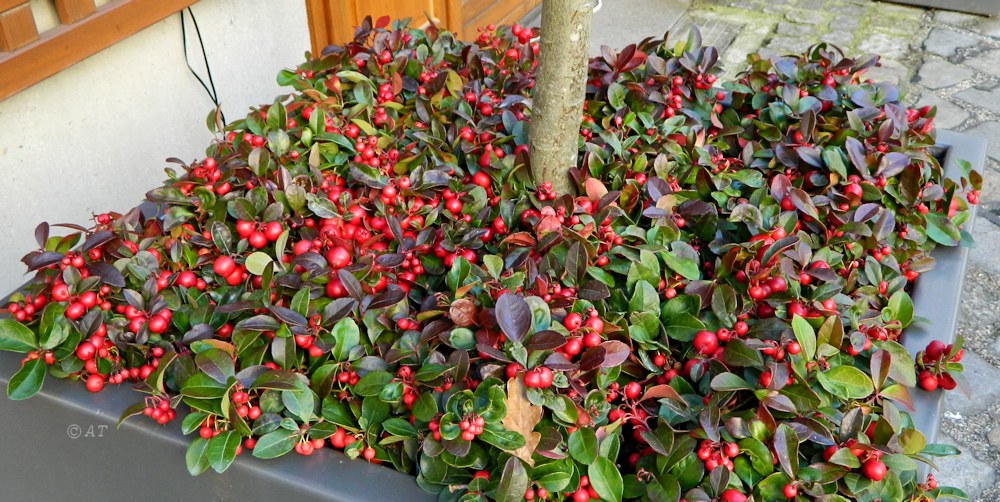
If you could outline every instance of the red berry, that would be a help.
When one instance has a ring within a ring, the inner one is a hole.
[[[278,239],[279,236],[283,233],[284,229],[280,222],[270,222],[264,225],[263,233],[267,240],[272,241],[272,242]]]
[[[783,486],[783,494],[786,498],[790,499],[795,498],[798,494],[798,490],[795,484],[790,483]]]
[[[938,340],[932,340],[927,346],[925,350],[925,354],[932,360],[937,360],[945,353],[946,347],[944,343]]]
[[[711,355],[718,347],[718,339],[716,334],[710,331],[704,330],[697,333],[694,338],[692,344],[695,349],[702,355]]]
[[[747,496],[735,489],[727,489],[721,494],[720,498],[720,502],[746,502]]]
[[[524,379],[524,383],[526,387],[533,388],[541,388],[541,380],[540,373],[537,368],[535,368],[525,374]]]
[[[85,386],[88,391],[94,393],[99,392],[103,389],[105,381],[103,376],[95,373],[96,374],[92,374],[87,378]]]
[[[957,387],[957,383],[949,372],[944,372],[938,376],[938,382],[940,387],[945,390],[952,390]]]
[[[164,332],[167,328],[169,323],[165,318],[159,315],[155,315],[150,318],[146,325],[151,333],[159,334]]]
[[[569,314],[564,318],[563,323],[567,330],[574,331],[581,327],[583,321],[582,316],[578,313],[573,312]]]
[[[352,260],[351,252],[344,246],[337,246],[329,251],[326,256],[327,261],[333,269],[340,269],[350,264]]]
[[[89,342],[83,342],[77,347],[76,354],[79,359],[86,361],[92,359],[95,355],[97,351],[97,347]]]
[[[887,468],[884,463],[876,458],[871,458],[862,465],[862,473],[868,478],[874,481],[880,481],[887,475]]]
[[[224,277],[230,276],[236,270],[236,264],[234,260],[227,256],[219,256],[215,261],[213,265],[213,272],[218,275]]]
[[[249,244],[256,249],[260,249],[266,246],[268,242],[268,240],[263,233],[258,231],[253,231],[247,238]]]
[[[642,386],[637,382],[630,382],[625,386],[624,391],[625,397],[631,400],[639,399],[642,391]]]
[[[938,378],[934,374],[927,370],[923,370],[918,376],[918,382],[921,388],[927,392],[931,392],[937,389],[939,385]]]

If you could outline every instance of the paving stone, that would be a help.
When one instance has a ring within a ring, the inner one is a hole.
[[[827,18],[823,13],[812,10],[790,10],[786,15],[787,19],[794,22],[813,25],[821,23]]]
[[[1000,278],[1000,264],[996,258],[996,253],[1000,246],[1000,227],[990,221],[983,216],[979,216],[976,220],[973,235],[975,243],[975,247],[970,250],[969,255],[970,263],[977,268],[992,274],[997,274]],[[990,189],[989,184],[984,184],[985,192]],[[981,196],[988,195],[981,192]],[[996,355],[1000,356],[1000,352]]]
[[[952,25],[961,25],[973,22],[981,19],[983,17],[964,13],[941,10],[935,12],[934,19],[939,22]]]
[[[871,33],[865,37],[859,46],[860,51],[881,55],[884,58],[901,58],[907,54],[910,50],[910,42],[907,38],[900,36],[896,36],[880,33]]]
[[[812,43],[807,39],[796,37],[777,36],[772,38],[768,45],[768,47],[784,53],[797,53],[804,52]]]
[[[854,34],[849,31],[834,30],[821,36],[820,40],[837,46],[843,48],[847,48],[854,41]]]
[[[819,10],[825,8],[825,0],[800,0],[796,5],[797,7],[802,9]]]
[[[1000,382],[1000,370],[981,357],[970,350],[966,350],[962,361],[963,367],[963,375],[975,388],[972,398],[968,398],[961,392],[949,392],[945,394],[943,407],[946,412],[952,412],[967,416],[975,415],[988,410],[1000,397],[1000,386],[985,384],[989,382]]]
[[[830,23],[830,29],[835,30],[852,31],[856,29],[860,26],[860,16],[850,16],[840,15],[832,20]]]
[[[955,55],[957,49],[969,47],[976,44],[977,40],[972,37],[954,31],[946,28],[934,28],[924,42],[923,47],[925,51],[947,58]]]
[[[987,90],[976,88],[971,88],[956,93],[955,97],[974,106],[985,108],[996,113],[1000,113],[1000,89]],[[996,143],[1000,143],[1000,141],[991,141],[991,147]],[[997,135],[993,135],[992,138],[997,138]]]
[[[980,495],[987,489],[992,487],[997,478],[996,473],[990,465],[972,455],[968,448],[958,445],[963,451],[961,455],[957,456],[934,459],[940,471],[934,476],[949,486],[954,486],[966,492],[970,500],[981,500]],[[937,443],[957,444],[953,439],[945,435],[941,435]]]
[[[920,69],[918,75],[918,81],[921,85],[930,89],[939,89],[952,86],[960,82],[974,77],[974,72],[968,69],[944,60],[933,59],[924,63]]]
[[[870,68],[866,76],[876,82],[887,82],[900,87],[904,87],[908,82],[909,71],[907,67],[898,62],[887,59],[881,59],[881,66]]]
[[[775,5],[769,3],[763,7],[762,12],[769,14],[783,14],[788,10],[787,6],[781,5]]]
[[[995,75],[1000,75],[1000,49],[995,49],[980,54],[964,61],[964,63],[987,73]]]
[[[953,129],[959,126],[969,119],[970,115],[968,111],[957,105],[946,100],[940,98],[930,92],[920,100],[920,105],[937,106],[937,114],[934,121],[937,127],[947,129]]]
[[[977,32],[984,35],[997,38],[1000,38],[1000,18],[978,18],[982,20],[973,29]]]
[[[787,22],[780,22],[778,25],[776,30],[778,34],[783,35],[797,37],[803,37],[813,35],[815,34],[815,27],[810,25],[798,24]]]
[[[987,155],[994,160],[1000,160],[1000,123],[994,122],[984,122],[964,132],[990,138],[990,143],[986,150]]]
[[[994,448],[1000,448],[1000,427],[994,427],[990,432],[988,436],[988,440]]]

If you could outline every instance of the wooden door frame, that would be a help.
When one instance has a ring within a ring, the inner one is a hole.
[[[354,32],[355,18],[359,22],[367,13],[358,12],[357,2],[353,0],[305,0],[310,33],[311,48],[314,55],[320,54],[323,48],[331,44],[341,44],[349,41]],[[447,28],[460,38],[466,36],[462,31],[462,0],[433,0],[435,4],[435,11],[445,14],[436,21],[443,27]]]

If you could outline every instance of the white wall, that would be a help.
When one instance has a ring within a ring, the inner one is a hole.
[[[0,298],[24,282],[25,268],[19,259],[36,246],[32,231],[40,221],[89,224],[92,214],[113,210],[124,211],[138,204],[144,193],[162,183],[166,157],[177,157],[188,161],[202,157],[210,139],[204,120],[213,104],[184,64],[179,14],[175,14],[129,38],[0,103]],[[251,106],[270,102],[281,91],[274,80],[279,69],[298,65],[309,48],[308,27],[303,0],[202,0],[191,7],[199,22],[220,100],[229,121],[243,117]],[[192,65],[204,77],[200,51],[188,18],[188,50]]]

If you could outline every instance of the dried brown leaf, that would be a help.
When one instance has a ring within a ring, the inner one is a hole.
[[[542,418],[543,411],[542,407],[533,405],[528,399],[526,387],[520,378],[513,378],[508,381],[507,388],[507,396],[505,402],[507,410],[506,414],[502,421],[503,425],[509,430],[519,433],[525,438],[525,446],[509,452],[526,462],[530,466],[534,466],[532,455],[541,439],[541,434],[533,431]]]

